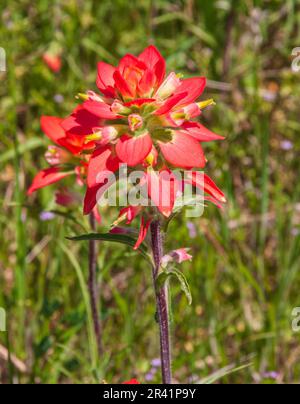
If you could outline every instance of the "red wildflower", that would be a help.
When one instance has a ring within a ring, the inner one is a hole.
[[[58,146],[49,146],[48,150],[45,155],[46,160],[52,167],[40,171],[35,177],[27,193],[30,195],[32,192],[61,180],[67,176],[78,173],[78,167],[74,166],[69,170],[66,165],[80,150],[79,146],[75,144],[75,139],[68,137],[67,133],[62,129],[61,125],[62,119],[51,116],[42,116],[41,121],[41,127],[47,137],[53,141]],[[75,157],[75,161],[80,165],[80,159]]]
[[[212,100],[197,103],[197,99],[203,92],[206,82],[205,77],[199,77],[181,80],[173,71],[165,79],[165,61],[154,46],[149,46],[137,57],[129,54],[123,57],[116,68],[101,61],[98,65],[98,75],[96,83],[103,96],[98,96],[90,92],[86,94],[83,108],[98,117],[102,122],[98,130],[90,129],[84,132],[93,132],[94,136],[88,135],[87,140],[93,139],[98,144],[88,166],[88,187],[83,212],[88,213],[96,202],[96,196],[101,187],[101,177],[106,177],[109,172],[117,172],[119,163],[125,163],[130,167],[140,166],[146,168],[145,181],[148,185],[149,197],[161,213],[168,217],[171,213],[179,186],[174,179],[163,180],[151,167],[168,172],[173,167],[184,169],[203,168],[206,162],[200,142],[224,139],[209,130],[199,123],[191,120],[200,115],[203,108],[213,103]],[[218,206],[225,200],[224,195],[216,191],[217,187],[206,183],[209,177],[205,177],[204,191],[209,193],[210,197],[206,197]],[[150,223],[142,216],[140,232],[136,248],[142,242],[146,235]],[[158,156],[160,156],[160,162],[164,160],[163,165],[158,166]],[[168,199],[170,203],[163,203]],[[190,182],[195,186],[200,185]]]
[[[157,49],[153,46],[149,46],[137,57],[129,54],[123,57],[117,67],[112,66],[102,62],[98,63],[98,75],[96,83],[104,98],[87,95],[87,99],[82,106],[100,119],[107,120],[121,120],[123,125],[117,129],[118,135],[112,141],[116,153],[120,160],[132,167],[142,163],[149,154],[153,147],[159,147],[164,158],[169,165],[182,168],[202,168],[206,165],[200,141],[221,139],[210,132],[210,140],[208,134],[199,138],[201,131],[205,133],[205,127],[196,128],[192,125],[184,127],[191,118],[198,116],[201,112],[200,106],[196,103],[197,98],[203,93],[206,81],[204,77],[199,77],[182,80],[172,73],[165,79],[165,62]],[[99,141],[103,135],[99,133]]]
[[[183,192],[185,186],[190,185],[200,189],[207,194],[205,199],[219,206],[225,201],[224,195],[209,177],[202,173],[202,177],[195,176],[192,169],[204,168],[206,161],[201,143],[224,138],[209,130],[195,120],[206,106],[214,104],[212,100],[198,101],[204,90],[207,80],[203,77],[183,79],[172,71],[166,78],[165,60],[154,46],[149,46],[137,57],[130,54],[125,55],[116,67],[103,62],[98,63],[98,73],[96,83],[101,95],[91,91],[78,96],[84,101],[65,119],[54,117],[42,117],[41,124],[43,131],[56,145],[49,147],[46,158],[51,167],[42,171],[36,176],[28,193],[58,181],[68,175],[76,173],[78,182],[87,185],[84,201],[84,214],[92,212],[98,199],[111,184],[110,179],[111,174],[118,174],[120,164],[125,163],[130,167],[139,168],[144,171],[143,181],[148,197],[161,214],[167,217],[172,213],[177,195]],[[141,207],[128,207],[126,211],[122,210],[116,224],[125,217],[128,224],[140,213],[141,225],[136,249],[146,236],[152,214]],[[171,172],[174,167],[191,171],[182,183]]]
[[[181,263],[185,261],[189,261],[192,260],[192,256],[189,254],[188,253],[189,249],[185,248],[179,248],[181,249],[174,250],[163,256],[162,261],[162,267],[166,267],[169,263],[173,261],[177,263]]]
[[[64,188],[59,190],[55,193],[55,200],[56,204],[63,206],[67,206],[66,207],[75,205],[81,202],[81,197],[79,196],[81,195]]]
[[[55,73],[57,73],[61,70],[62,62],[61,57],[58,55],[53,54],[49,53],[44,53],[43,56],[43,60],[48,67]]]
[[[122,384],[140,384],[137,379],[133,379],[135,378],[132,379],[128,381],[123,382]]]

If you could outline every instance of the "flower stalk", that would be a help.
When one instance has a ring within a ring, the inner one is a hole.
[[[89,240],[89,268],[88,287],[90,296],[90,300],[93,322],[95,335],[96,339],[97,349],[99,357],[100,357],[103,351],[102,340],[102,332],[98,307],[98,300],[99,296],[98,291],[96,271],[97,265],[97,246],[95,240]],[[89,217],[91,230],[95,232],[95,218],[92,212]]]
[[[160,350],[161,360],[162,382],[164,384],[172,384],[171,361],[171,348],[170,343],[169,320],[168,293],[167,287],[164,283],[158,290],[156,286],[156,282],[159,272],[163,255],[163,237],[159,220],[156,220],[151,223],[151,236],[153,257],[154,261],[153,272],[153,280],[155,289],[156,297],[157,316],[159,325],[160,337]]]

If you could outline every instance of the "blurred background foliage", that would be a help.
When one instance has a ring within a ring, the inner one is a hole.
[[[86,301],[87,244],[66,241],[65,236],[80,234],[89,225],[80,208],[68,211],[55,205],[54,187],[49,187],[27,199],[26,190],[37,170],[45,166],[44,155],[47,140],[40,130],[39,119],[42,114],[64,116],[75,106],[75,93],[95,88],[96,64],[100,59],[113,64],[126,52],[137,54],[150,43],[155,44],[166,58],[168,69],[183,73],[186,77],[201,74],[209,79],[204,98],[214,97],[217,106],[203,113],[202,122],[217,133],[227,136],[225,141],[205,145],[208,163],[206,172],[219,184],[229,199],[223,212],[209,205],[203,216],[192,220],[181,217],[172,223],[166,249],[191,246],[194,259],[182,268],[192,288],[193,304],[189,307],[177,284],[173,285],[173,369],[176,382],[257,383],[279,383],[298,382],[300,377],[300,355],[299,334],[292,331],[292,309],[300,305],[300,263],[299,102],[299,73],[291,71],[292,49],[300,45],[300,5],[298,0],[247,0],[241,1],[205,0],[53,0],[1,2],[0,46],[6,50],[7,72],[1,73],[0,104],[0,305],[7,310],[7,333],[0,332],[0,377],[2,382],[87,383],[98,381],[119,382],[135,376],[141,381],[157,382],[161,379],[153,361],[158,355],[157,329],[154,318],[154,300],[150,272],[144,261],[128,248],[103,243],[99,244],[98,277],[101,288],[101,317],[105,327],[104,339],[105,355],[97,362]],[[62,70],[55,75],[43,62],[42,55],[48,51],[62,53]],[[40,214],[54,209],[59,211],[53,218]],[[106,221],[116,216],[116,212],[103,212]]]

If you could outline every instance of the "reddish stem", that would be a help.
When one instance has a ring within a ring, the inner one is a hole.
[[[155,287],[156,298],[157,314],[159,324],[160,336],[160,348],[161,362],[162,380],[163,384],[172,384],[171,363],[171,354],[169,330],[169,321],[168,298],[168,293],[167,288],[164,284],[159,290]],[[156,285],[156,281],[161,263],[161,260],[163,256],[163,239],[159,220],[156,220],[151,223],[151,233],[153,257],[154,259],[153,276],[154,286]]]

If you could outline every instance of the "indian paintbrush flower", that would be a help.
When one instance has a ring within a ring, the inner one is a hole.
[[[81,102],[65,119],[46,115],[41,118],[41,126],[44,133],[54,144],[48,148],[45,157],[50,166],[37,174],[28,192],[29,194],[43,187],[59,181],[70,175],[74,175],[77,183],[84,187],[85,191],[83,206],[83,214],[93,213],[97,216],[95,209],[100,198],[108,188],[108,173],[114,174],[117,182],[121,166],[125,164],[131,171],[138,170],[142,172],[140,182],[145,188],[147,197],[152,206],[129,205],[122,208],[117,219],[113,222],[110,236],[136,235],[134,249],[139,249],[148,236],[147,244],[152,250],[153,281],[156,286],[156,298],[161,341],[161,364],[164,383],[171,383],[170,348],[169,340],[167,290],[165,283],[168,278],[175,275],[183,285],[182,289],[189,293],[185,278],[173,265],[192,259],[187,249],[181,248],[163,255],[163,245],[162,226],[170,220],[174,211],[176,199],[188,186],[202,191],[204,201],[210,201],[220,208],[226,200],[224,194],[207,174],[199,171],[205,167],[207,161],[202,147],[202,143],[223,139],[223,137],[212,132],[196,120],[207,106],[214,105],[213,99],[200,100],[206,85],[205,77],[184,78],[173,71],[166,76],[166,67],[165,60],[154,46],[148,46],[138,57],[127,53],[115,67],[104,62],[99,62],[96,83],[100,94],[90,90],[75,97]],[[123,222],[129,226],[137,216],[141,222],[139,232],[131,231],[119,226]],[[74,199],[66,194],[57,199],[66,204]],[[184,179],[177,177],[175,169],[185,173]],[[91,244],[91,251],[95,260],[95,250]],[[93,308],[96,317],[96,304]]]
[[[82,101],[67,118],[63,119],[44,115],[41,120],[42,131],[57,145],[49,147],[46,158],[51,167],[40,172],[33,181],[28,193],[60,180],[71,174],[76,174],[77,180],[86,185],[86,193],[84,203],[84,214],[92,212],[98,199],[106,189],[98,174],[104,172],[118,173],[119,166],[125,163],[131,168],[144,170],[149,197],[163,216],[169,217],[172,212],[177,192],[184,184],[179,184],[175,177],[163,178],[174,168],[191,171],[188,183],[200,188],[210,196],[205,197],[220,207],[225,200],[224,195],[209,177],[205,174],[202,184],[193,180],[193,170],[205,168],[206,162],[201,143],[223,138],[209,130],[195,120],[208,105],[214,105],[214,100],[198,101],[204,90],[207,81],[203,76],[185,79],[173,72],[166,76],[165,60],[154,46],[149,46],[137,57],[129,54],[124,56],[116,67],[99,61],[96,84],[101,94],[90,91],[79,94],[77,98]],[[144,217],[141,221],[141,231],[137,246],[143,241],[151,216],[144,209],[139,212]],[[160,203],[164,189],[168,189],[169,204]]]

